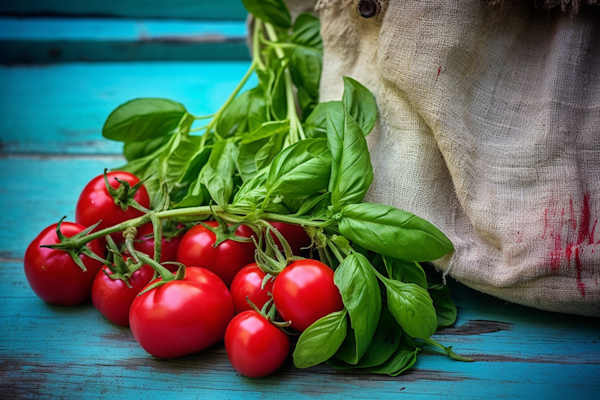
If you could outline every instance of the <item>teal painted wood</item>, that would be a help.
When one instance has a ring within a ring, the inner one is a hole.
[[[222,0],[218,1],[204,0],[107,0],[100,1],[52,0],[30,0],[26,1],[12,0],[3,0],[0,4],[0,14],[25,16],[36,15],[105,16],[152,18],[176,18],[222,20],[244,20],[247,14],[240,0]]]
[[[3,329],[0,340],[0,390],[8,399],[18,395],[28,398],[76,397],[81,398],[147,397],[237,399],[274,398],[305,399],[317,396],[327,399],[351,398],[390,399],[403,395],[425,398],[565,398],[594,399],[600,384],[599,333],[594,319],[558,315],[507,304],[454,283],[455,297],[461,312],[456,325],[435,336],[438,341],[454,345],[455,350],[465,355],[472,355],[477,361],[473,363],[461,363],[430,351],[421,354],[414,368],[396,378],[355,371],[340,372],[323,365],[304,370],[295,369],[289,359],[282,368],[270,377],[254,380],[238,376],[229,364],[221,343],[203,352],[173,360],[161,360],[150,356],[137,345],[129,330],[108,322],[89,303],[70,308],[45,304],[33,294],[26,283],[21,263],[0,263],[0,272],[7,278],[0,282],[0,294],[3,304],[0,313]],[[491,313],[497,319],[488,320]]]
[[[12,153],[79,154],[121,154],[122,144],[102,139],[101,130],[104,122],[112,110],[126,101],[140,97],[163,97],[182,102],[194,115],[206,115],[215,112],[225,101],[249,67],[249,62],[161,62],[147,63],[138,62],[134,63],[78,63],[60,64],[41,67],[0,67],[0,154]],[[248,83],[249,87],[257,84],[253,77]]]
[[[159,61],[170,60],[187,61],[210,60],[249,60],[249,52],[246,43],[246,25],[244,21],[197,21],[81,18],[13,18],[5,17],[0,19],[0,63],[4,64],[65,62],[78,61]]]

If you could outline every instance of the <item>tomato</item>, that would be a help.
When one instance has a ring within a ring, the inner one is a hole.
[[[288,336],[278,328],[269,322],[261,315],[253,310],[249,310],[235,316],[228,326],[225,335],[225,347],[229,360],[236,371],[245,376],[252,378],[262,377],[270,374],[280,367],[286,359],[288,354],[290,345]]]
[[[271,225],[279,231],[286,240],[290,246],[294,255],[300,255],[301,249],[311,245],[311,240],[302,227],[298,225],[294,225],[281,222],[270,222]],[[283,250],[281,243],[274,233],[271,234],[280,250]]]
[[[130,308],[137,294],[147,285],[154,275],[154,271],[149,265],[145,265],[131,275],[128,281],[131,287],[127,286],[125,282],[119,279],[112,279],[105,274],[105,272],[112,276],[112,271],[105,266],[97,272],[96,276],[93,283],[91,293],[92,302],[97,309],[108,319],[115,324],[127,327],[129,324],[129,314]]]
[[[174,358],[198,352],[222,340],[227,326],[233,315],[233,302],[227,288],[220,278],[212,272],[202,268],[187,267],[184,280],[175,280],[150,290],[134,300],[130,310],[129,321],[132,333],[140,345],[149,353],[159,358]]]
[[[90,181],[83,190],[77,203],[76,210],[76,222],[88,227],[102,220],[96,230],[100,230],[143,215],[142,212],[132,207],[128,207],[126,211],[116,204],[106,187],[103,175],[99,175]],[[115,188],[119,188],[119,183],[115,178],[128,182],[132,187],[140,180],[134,175],[127,172],[119,171],[107,173],[109,184]],[[144,186],[142,185],[133,197],[142,207],[149,208],[150,204],[148,193]],[[118,243],[123,241],[122,231],[111,234],[112,239]]]
[[[217,248],[212,247],[216,239],[216,235],[208,229],[200,224],[193,227],[186,233],[181,241],[177,254],[177,261],[187,266],[195,266],[205,268],[217,274],[225,283],[229,287],[234,277],[239,270],[250,263],[254,262],[254,257],[255,247],[253,242],[238,242],[231,240],[227,240],[219,244]],[[250,238],[254,233],[251,228],[241,224],[236,231],[237,236]],[[210,221],[205,223],[212,227],[218,227],[217,221]]]
[[[272,292],[273,280],[271,279],[266,283],[264,289],[261,289],[263,278],[267,275],[254,263],[242,268],[235,276],[231,284],[230,290],[234,304],[235,314],[239,314],[243,311],[252,309],[246,300],[247,296],[260,310],[271,297],[267,293]]]
[[[24,263],[24,269],[28,282],[35,294],[43,300],[49,303],[71,306],[79,304],[89,299],[93,280],[102,263],[84,255],[80,256],[88,271],[84,271],[72,260],[70,255],[65,251],[38,247],[42,245],[48,245],[60,243],[56,230],[57,224],[53,224],[42,231],[29,246],[25,254]],[[71,237],[84,230],[84,226],[69,222],[62,222],[61,231],[64,236]],[[100,257],[104,257],[103,247],[98,240],[94,240],[87,244],[90,249]]]
[[[154,240],[152,223],[147,223],[138,228],[138,232],[134,246],[135,249],[150,256],[150,258],[154,258]],[[181,241],[183,237],[183,234],[169,239],[163,237],[161,241],[161,253],[160,262],[162,263],[166,261],[177,261],[177,252]],[[177,265],[167,264],[164,266],[172,272],[176,272],[178,267]]]
[[[286,321],[291,321],[291,327],[299,331],[303,331],[316,321],[332,312],[343,310],[343,303],[339,290],[334,283],[334,271],[324,264],[316,260],[304,259],[292,263],[277,275],[273,288],[273,297],[275,305],[282,319]]]

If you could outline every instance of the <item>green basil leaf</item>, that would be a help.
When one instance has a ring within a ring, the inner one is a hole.
[[[199,165],[195,164],[204,161],[205,164],[207,162],[209,150],[202,147],[202,137],[184,135],[183,134],[177,147],[167,160],[167,167],[165,171],[165,180],[170,192],[176,184],[181,182],[188,172],[191,167],[197,171],[192,171],[191,174],[197,176],[200,170]]]
[[[289,120],[282,121],[271,121],[263,123],[257,130],[242,137],[241,144],[246,144],[268,138],[275,135],[289,131]]]
[[[454,250],[451,242],[439,229],[432,224],[410,213],[385,205],[373,203],[361,203],[359,204],[349,204],[342,209],[342,218],[339,224],[340,231],[343,236],[365,248],[380,254],[408,261],[429,261],[438,259]]]
[[[292,26],[291,21],[291,16],[288,9],[283,0],[242,0],[242,2],[247,11],[264,22],[272,24],[281,28],[289,28]]]
[[[437,316],[438,328],[441,328],[451,326],[456,321],[457,315],[457,309],[451,297],[450,288],[444,285],[434,285],[429,288],[429,293],[433,301]]]
[[[285,135],[289,129],[289,121],[285,121],[269,122],[264,124],[256,131],[249,135],[245,136],[241,143],[237,160],[238,170],[244,182],[254,177],[256,172],[269,165],[272,160],[282,149]]]
[[[256,131],[264,123],[268,120],[267,102],[264,94],[260,86],[241,93],[224,111],[216,126],[216,130],[221,137],[226,138],[232,136]]]
[[[383,282],[386,288],[388,305],[389,309],[404,331],[413,338],[427,339],[437,330],[437,318],[432,299],[427,291],[416,284],[406,283],[389,279],[385,279]]]
[[[327,116],[330,109],[337,107],[341,107],[342,103],[338,101],[329,101],[331,102],[319,103],[317,105],[306,119],[303,126],[305,134],[307,138],[327,138]]]
[[[405,261],[390,257],[384,257],[384,261],[388,276],[392,279],[401,281],[407,283],[414,283],[427,290],[428,287],[426,274],[420,265],[416,262]]]
[[[337,103],[328,109],[327,116],[327,138],[332,157],[332,164],[331,179],[329,183],[329,189],[332,194],[332,202],[334,209],[339,210],[343,205],[362,201],[373,179],[373,172],[368,149],[364,135],[356,122],[341,104]]]
[[[265,168],[257,173],[253,178],[244,182],[236,194],[233,201],[233,205],[237,207],[249,207],[254,210],[262,200],[263,201],[266,195],[266,188],[265,186],[268,173],[268,168]]]
[[[215,143],[208,161],[201,172],[201,183],[205,185],[211,197],[217,204],[225,209],[229,203],[230,198],[233,190],[233,177],[238,149],[234,142],[227,140],[223,140]]]
[[[305,197],[326,189],[329,181],[331,168],[331,156],[327,146],[327,141],[323,139],[307,139],[289,146],[276,156],[272,162],[266,184],[268,197],[279,195],[293,197]]]
[[[125,157],[129,162],[134,160],[151,154],[168,142],[171,137],[168,135],[164,135],[155,138],[142,141],[125,143],[123,147],[123,153]]]
[[[208,204],[210,200],[210,195],[206,187],[202,183],[201,176],[200,176],[191,183],[185,196],[177,203],[175,204],[174,208],[179,208],[199,206],[204,204]]]
[[[193,121],[193,117],[189,116],[185,107],[181,104],[167,99],[155,98],[140,98],[125,103],[116,108],[108,117],[102,129],[102,133],[105,138],[127,143],[143,141],[165,135],[176,129],[182,119],[187,116]]]
[[[370,133],[376,121],[377,115],[377,107],[372,93],[365,87],[354,79],[348,77],[344,77],[344,87],[343,102],[346,109],[357,122],[365,136]]]
[[[300,336],[293,354],[294,365],[298,368],[307,368],[322,363],[334,355],[345,338],[347,331],[346,309],[332,313],[318,320],[307,328]]]
[[[294,85],[298,88],[297,96],[303,118],[310,114],[318,102],[319,96],[319,87],[322,69],[322,51],[311,47],[298,46],[291,52],[290,63],[290,71]]]
[[[366,352],[357,364],[353,365],[344,362],[335,358],[329,359],[326,363],[336,369],[344,370],[346,369],[367,368],[379,366],[391,357],[393,353],[397,350],[402,334],[402,330],[387,307],[382,307],[377,328],[374,336]],[[349,332],[340,350],[344,345],[350,334]]]
[[[346,257],[336,270],[334,276],[334,283],[339,288],[343,302],[349,314],[355,338],[354,343],[354,348],[347,351],[338,352],[335,356],[350,364],[356,364],[365,353],[375,333],[378,324],[381,307],[381,298],[378,280],[368,259],[360,254],[354,253]]]
[[[413,339],[403,334],[399,346],[395,353],[385,362],[379,366],[367,368],[369,372],[381,374],[387,374],[391,376],[397,376],[408,369],[413,366],[416,360],[419,349],[415,345]]]
[[[293,43],[313,48],[322,49],[322,39],[320,33],[320,23],[319,19],[307,13],[301,13],[296,19],[294,23],[290,40]]]

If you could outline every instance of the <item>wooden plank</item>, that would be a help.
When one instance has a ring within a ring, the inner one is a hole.
[[[41,15],[97,16],[137,17],[144,18],[176,18],[222,20],[226,19],[243,20],[247,14],[240,0],[201,1],[192,0],[111,0],[81,2],[83,1],[67,0],[56,1],[50,0],[30,0],[26,1],[10,0],[5,0],[0,3],[0,15],[16,15],[20,16]]]
[[[102,138],[101,129],[110,112],[119,105],[129,100],[140,97],[163,97],[182,102],[194,115],[205,115],[215,112],[225,101],[249,67],[249,62],[135,62],[131,63],[76,63],[31,67],[0,67],[0,154],[12,153],[93,154],[120,154],[122,145]],[[253,77],[248,83],[249,87],[256,85],[256,81]]]
[[[0,19],[0,63],[9,64],[47,63],[81,61],[156,61],[249,60],[249,51],[246,44],[246,26],[244,21],[217,21],[152,20],[81,18],[16,18],[5,17]]]
[[[144,352],[137,344],[128,329],[116,326],[105,319],[88,303],[72,308],[45,304],[32,293],[27,284],[20,263],[2,262],[0,272],[6,278],[0,282],[0,294],[3,304],[0,315],[4,333],[0,338],[0,389],[6,398],[21,396],[33,398],[58,397],[107,398],[133,396],[159,396],[225,399],[240,398],[244,399],[285,397],[291,399],[304,399],[318,396],[327,399],[347,398],[386,399],[396,398],[399,394],[425,398],[569,398],[573,392],[581,399],[593,399],[600,384],[600,355],[598,351],[598,333],[594,319],[563,316],[506,304],[456,284],[451,284],[457,295],[460,317],[456,325],[443,335],[436,335],[436,340],[455,345],[454,349],[466,355],[473,354],[478,361],[473,363],[460,363],[429,351],[420,355],[417,364],[405,374],[395,378],[356,371],[339,372],[323,365],[304,370],[295,369],[289,359],[279,371],[269,377],[253,380],[239,376],[229,364],[221,343],[203,352],[174,360],[157,359]],[[503,320],[485,324],[479,319],[491,314],[504,315]],[[493,330],[503,323],[511,329]],[[521,328],[532,315],[528,330]],[[478,321],[479,330],[467,327]],[[539,354],[533,358],[529,352],[535,349]],[[514,348],[517,343],[523,344],[520,351]]]

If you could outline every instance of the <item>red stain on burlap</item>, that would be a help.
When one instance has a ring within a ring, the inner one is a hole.
[[[598,219],[591,223],[590,200],[590,194],[586,193],[583,198],[581,207],[577,218],[573,200],[569,200],[569,214],[566,218],[565,208],[561,209],[559,218],[557,208],[550,208],[545,210],[544,215],[544,232],[542,238],[545,240],[548,234],[550,237],[550,248],[547,257],[547,261],[553,274],[558,273],[561,268],[562,260],[565,259],[567,268],[571,268],[573,262],[576,272],[577,288],[583,298],[585,295],[585,284],[582,280],[583,264],[582,259],[582,254],[586,251],[594,252],[593,246],[600,244],[600,240],[595,242],[595,231]],[[563,237],[565,236],[569,243],[563,244]],[[563,232],[563,228],[566,228],[567,232]]]

